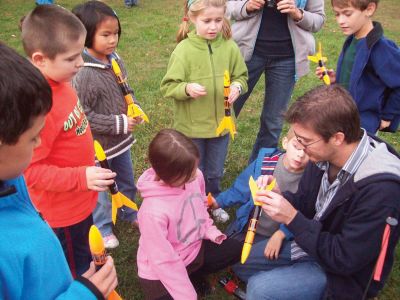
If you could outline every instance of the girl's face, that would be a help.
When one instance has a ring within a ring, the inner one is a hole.
[[[107,56],[113,53],[117,47],[118,41],[118,34],[119,28],[117,19],[113,17],[107,17],[98,25],[93,40],[92,48],[88,49],[89,53],[93,56],[102,61],[108,63],[108,59]]]
[[[196,33],[200,36],[207,40],[211,40],[215,39],[218,33],[221,32],[223,24],[225,9],[225,7],[216,7],[210,6],[201,11],[199,15],[191,17],[191,22],[195,25]]]

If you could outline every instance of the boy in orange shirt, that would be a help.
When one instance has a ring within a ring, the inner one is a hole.
[[[24,49],[31,61],[42,73],[47,79],[52,90],[53,98],[53,105],[40,136],[42,144],[35,149],[32,161],[25,173],[26,180],[32,200],[38,210],[53,229],[60,241],[72,273],[74,277],[83,273],[89,268],[91,257],[88,242],[89,227],[93,224],[92,213],[96,205],[98,194],[95,192],[107,190],[107,186],[113,183],[114,173],[109,170],[95,167],[94,156],[93,139],[87,119],[75,91],[70,84],[72,77],[77,73],[83,62],[81,55],[84,45],[86,31],[79,19],[66,9],[55,5],[37,6],[22,22],[22,37]]]

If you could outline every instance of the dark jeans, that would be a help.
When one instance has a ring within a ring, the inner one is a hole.
[[[219,245],[207,240],[203,240],[202,247],[198,255],[193,262],[186,267],[188,273],[191,281],[195,287],[203,280],[206,275],[219,271],[238,262],[240,258],[243,243],[235,239],[227,239]],[[169,300],[173,299],[167,290],[159,280],[150,280],[139,278],[140,284],[145,295],[145,300]]]
[[[220,137],[210,138],[192,138],[192,140],[198,148],[200,153],[200,157],[199,168],[202,172],[205,180],[206,188],[206,194],[211,193],[215,197],[221,192],[220,187],[220,183],[223,173],[224,165],[228,149],[229,139],[229,134]]]
[[[263,72],[265,73],[265,91],[264,102],[260,119],[260,127],[249,161],[251,162],[256,158],[260,148],[274,148],[278,146],[279,137],[281,133],[283,122],[283,113],[286,112],[288,103],[292,94],[295,82],[295,57],[263,57],[253,54],[252,58],[246,64],[249,72],[248,87],[248,92],[239,97],[233,104],[235,113],[237,117]]]
[[[87,218],[80,222],[71,226],[55,228],[53,230],[57,236],[60,242],[62,247],[73,277],[75,278],[81,275],[88,270],[90,263],[92,259],[90,252],[88,236],[91,225],[93,225],[93,219],[91,213]]]

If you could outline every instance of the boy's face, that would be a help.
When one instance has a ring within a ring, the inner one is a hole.
[[[20,136],[17,143],[13,145],[4,144],[0,144],[0,180],[5,180],[14,178],[20,175],[28,166],[31,160],[33,154],[33,150],[40,145],[40,133],[45,123],[45,116],[38,116],[33,119],[33,125]]]
[[[57,54],[55,58],[51,59],[45,56],[44,55],[39,65],[38,65],[33,58],[34,63],[41,71],[45,76],[57,82],[69,82],[76,74],[83,65],[83,60],[81,54],[84,48],[85,36],[86,35],[82,35],[79,40],[75,41],[69,43],[69,49],[63,53]]]
[[[298,150],[295,146],[297,141],[295,137],[290,138],[284,137],[282,141],[283,148],[286,150],[285,157],[284,155],[283,162],[285,167],[288,171],[293,172],[299,172],[303,171],[309,160],[309,156],[305,153],[303,149]]]
[[[342,8],[335,6],[333,8],[336,20],[341,29],[344,34],[348,36],[354,34],[357,39],[363,38],[369,33],[372,28],[372,22],[370,17],[372,16],[375,10],[376,6],[370,3],[366,9],[362,11],[361,10],[350,5],[350,6]]]

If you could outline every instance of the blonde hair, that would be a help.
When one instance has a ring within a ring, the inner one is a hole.
[[[176,40],[178,43],[188,37],[189,30],[189,23],[190,17],[196,17],[201,14],[203,10],[209,7],[217,7],[215,8],[224,7],[226,10],[226,0],[197,0],[193,1],[189,8],[188,6],[188,2],[189,1],[185,0],[184,9],[184,16],[182,22],[179,27],[178,34],[177,32]],[[232,35],[230,23],[228,19],[224,17],[222,29],[222,35],[224,39],[230,39]]]

